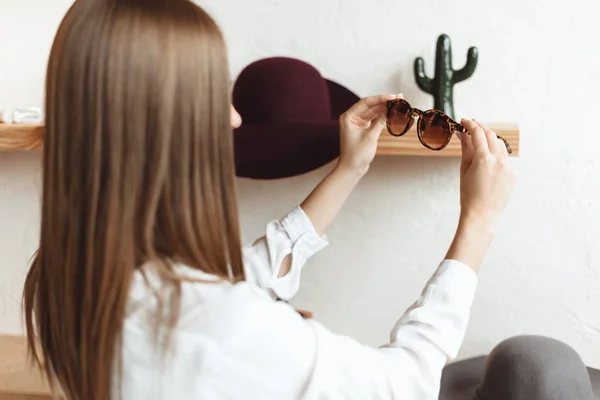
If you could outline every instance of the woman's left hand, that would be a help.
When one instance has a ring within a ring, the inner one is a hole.
[[[377,146],[377,142],[382,130],[386,124],[386,117],[387,101],[397,98],[402,98],[402,95],[379,95],[368,97],[362,99],[340,116],[340,156],[338,168],[350,170],[358,173],[362,176],[366,173],[376,153]]]
[[[343,114],[340,118],[340,156],[337,167],[333,169],[313,191],[301,205],[301,207],[309,218],[316,232],[320,235],[323,235],[360,179],[367,171],[371,162],[376,154],[377,142],[382,130],[385,126],[387,102],[399,97],[395,95],[379,95],[362,99]],[[292,264],[288,256],[287,257],[282,268]]]

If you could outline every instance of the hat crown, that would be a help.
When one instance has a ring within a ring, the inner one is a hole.
[[[233,90],[233,104],[241,115],[245,124],[270,124],[279,123],[331,121],[331,107],[328,87],[325,80],[316,69],[309,64],[295,59],[280,57],[264,59],[253,63],[248,66],[240,73]]]
[[[566,344],[552,338],[525,335],[512,338],[498,345],[489,356],[483,380],[478,392],[481,399],[488,400],[563,400],[567,399],[588,400],[594,400],[591,383],[584,362],[574,349]]]

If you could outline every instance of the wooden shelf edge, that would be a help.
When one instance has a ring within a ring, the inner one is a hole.
[[[453,136],[451,141],[446,148],[440,151],[433,151],[424,147],[420,142],[415,128],[413,128],[401,137],[397,137],[390,135],[386,129],[383,130],[379,139],[377,153],[379,155],[393,155],[443,157],[461,157],[461,144],[457,137]],[[520,130],[517,124],[511,123],[506,123],[496,124],[490,123],[488,126],[499,135],[505,138],[511,146],[512,152],[511,156],[519,157],[520,149]]]
[[[43,144],[43,125],[25,124],[0,124],[0,151],[18,151],[37,150],[42,148]]]
[[[461,153],[460,143],[456,137],[453,138],[448,146],[442,151],[433,151],[426,148],[419,142],[416,131],[413,127],[408,133],[401,137],[395,137],[389,134],[385,128],[382,132],[378,144],[377,155],[394,155],[442,157],[460,157]],[[0,124],[0,151],[13,151],[36,150],[41,149],[43,145],[43,125],[9,124]],[[519,156],[520,130],[517,124],[503,123],[505,124],[489,124],[490,128],[494,130],[497,134],[504,137],[510,144],[513,151],[512,156]]]

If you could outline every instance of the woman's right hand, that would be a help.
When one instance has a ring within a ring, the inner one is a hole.
[[[461,178],[460,186],[461,210],[459,225],[453,242],[447,254],[446,258],[460,261],[477,271],[493,238],[497,222],[502,212],[505,208],[513,191],[516,181],[515,173],[508,163],[508,153],[504,142],[497,138],[496,133],[474,120],[464,120],[460,122],[470,133],[461,135],[462,151]]]
[[[477,222],[487,224],[490,228],[494,228],[499,216],[505,208],[513,191],[516,181],[515,173],[508,163],[508,153],[505,143],[497,137],[495,132],[476,121],[463,119],[460,123],[468,130],[469,134],[463,134],[461,138],[462,150],[461,179],[460,185],[461,205],[461,222]]]

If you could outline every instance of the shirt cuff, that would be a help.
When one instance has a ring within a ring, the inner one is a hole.
[[[474,298],[478,282],[478,277],[475,271],[464,263],[456,260],[446,259],[440,263],[439,267],[432,277],[429,283],[438,286],[446,288],[453,293],[460,293],[460,297],[464,297],[465,301],[471,302]]]
[[[283,218],[281,222],[292,244],[292,248],[294,252],[300,254],[304,259],[308,259],[321,250],[326,247],[329,243],[326,235],[319,236],[310,220],[300,206],[298,206]]]

